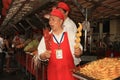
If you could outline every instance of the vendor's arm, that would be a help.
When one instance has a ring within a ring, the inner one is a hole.
[[[41,54],[40,53],[40,58],[41,60],[45,60],[50,58],[50,55],[51,51],[47,50],[46,51]]]
[[[38,52],[40,60],[46,60],[50,58],[50,55],[51,51],[46,50],[45,41],[43,36],[38,46]]]

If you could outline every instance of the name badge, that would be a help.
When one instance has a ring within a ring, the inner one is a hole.
[[[63,54],[61,49],[57,49],[59,50],[56,50],[56,59],[62,59],[63,58]]]

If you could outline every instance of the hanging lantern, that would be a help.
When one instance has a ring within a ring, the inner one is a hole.
[[[5,9],[9,9],[9,6],[12,0],[2,0],[3,4],[3,6]]]

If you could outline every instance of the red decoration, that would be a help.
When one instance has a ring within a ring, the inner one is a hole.
[[[13,0],[2,0],[3,5],[2,14],[4,17],[6,14],[7,10],[8,10],[10,5],[12,1]]]
[[[2,15],[5,16],[6,14],[6,9],[4,8],[2,8]]]
[[[6,9],[10,8],[9,7],[9,3],[8,5],[7,0],[2,0],[3,4],[3,8]]]
[[[3,6],[5,9],[9,9],[10,3],[11,5],[12,0],[2,0],[3,4]]]
[[[7,3],[10,5],[12,1],[13,0],[7,0]]]

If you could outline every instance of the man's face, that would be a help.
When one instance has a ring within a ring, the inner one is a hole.
[[[55,16],[50,16],[49,23],[50,26],[52,30],[55,30],[60,28],[62,24],[62,20],[59,18]]]

